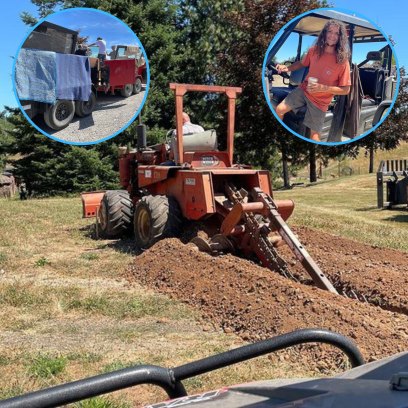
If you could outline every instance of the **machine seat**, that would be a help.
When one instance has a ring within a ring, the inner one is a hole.
[[[271,89],[271,93],[272,99],[274,104],[278,105],[279,103],[283,101],[290,92],[296,88],[293,87],[272,87]]]
[[[359,73],[364,95],[368,96],[377,102],[380,102],[382,99],[382,92],[385,79],[385,72],[383,69],[373,68],[359,68]]]
[[[284,100],[288,94],[299,86],[303,82],[307,75],[308,71],[308,67],[304,67],[300,69],[290,73],[289,84],[286,88],[285,86],[279,87],[271,87],[272,99],[273,105],[274,107]]]

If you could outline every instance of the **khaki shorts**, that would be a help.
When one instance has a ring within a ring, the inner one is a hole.
[[[326,113],[315,106],[305,95],[304,91],[298,87],[289,94],[284,100],[285,104],[289,106],[293,111],[296,114],[299,110],[305,106],[307,107],[303,123],[309,128],[316,131],[320,134],[322,130]]]

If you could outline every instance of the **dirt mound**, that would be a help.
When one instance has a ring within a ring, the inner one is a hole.
[[[309,243],[307,248],[311,255],[338,290],[350,296],[378,306],[384,309],[408,315],[408,253],[366,245],[325,233],[315,231],[305,228],[298,228],[294,230],[302,242]],[[296,264],[294,268],[299,274],[302,268],[300,264]]]
[[[301,328],[326,328],[354,338],[367,360],[373,360],[404,350],[408,339],[408,316],[402,313],[387,311],[372,305],[336,295],[286,279],[249,261],[230,255],[215,257],[200,252],[191,244],[185,245],[175,238],[159,242],[149,250],[137,257],[131,271],[138,281],[200,309],[204,316],[227,331],[234,331],[247,341],[262,339]],[[302,242],[311,242],[309,250],[330,277],[339,276],[344,285],[349,282],[353,288],[374,294],[379,290],[385,293],[378,298],[389,301],[399,311],[406,303],[404,283],[406,279],[406,254],[395,251],[382,250],[314,231],[299,229],[299,234]],[[396,285],[390,288],[386,285],[391,282]],[[405,295],[403,299],[396,298]]]

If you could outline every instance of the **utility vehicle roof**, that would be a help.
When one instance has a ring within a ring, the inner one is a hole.
[[[305,34],[314,36],[318,36],[328,19],[333,19],[338,20],[343,22],[347,25],[354,25],[354,42],[373,42],[386,41],[382,33],[373,25],[369,22],[361,18],[336,11],[328,10],[323,10],[310,13],[300,19],[292,31],[301,34]]]

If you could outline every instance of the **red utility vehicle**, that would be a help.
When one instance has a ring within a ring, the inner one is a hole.
[[[140,48],[137,46],[117,45],[114,53],[109,54],[111,59],[105,60],[102,64],[102,70],[106,70],[109,72],[107,82],[109,82],[109,87],[108,92],[113,94],[116,90],[120,90],[122,96],[127,97],[141,92],[143,85],[146,79],[146,63]],[[100,81],[100,85],[95,88],[99,91],[106,91],[106,86],[101,83],[104,81]]]

